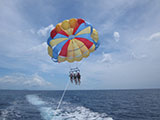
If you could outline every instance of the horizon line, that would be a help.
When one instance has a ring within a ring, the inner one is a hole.
[[[156,90],[160,89],[160,88],[122,88],[118,89],[70,89],[66,91],[105,91],[120,90]],[[5,91],[63,91],[63,89],[58,89],[56,90],[52,89],[54,90],[48,89],[0,89],[1,92],[1,90],[3,91],[7,90]]]

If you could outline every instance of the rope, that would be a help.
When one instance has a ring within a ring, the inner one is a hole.
[[[62,95],[58,105],[57,107],[57,111],[58,110],[61,104],[65,94],[67,89],[68,89],[70,81],[68,79],[68,81]]]
[[[65,94],[69,86],[70,80],[68,80],[68,81],[62,95],[57,107],[56,110],[58,110],[61,104]],[[79,68],[81,66],[84,61],[84,60],[80,63]],[[69,68],[71,69],[72,67],[70,64]],[[76,68],[78,65],[77,64],[79,63],[76,63]]]
[[[81,66],[83,62],[84,64],[85,59],[79,64],[79,69]]]
[[[68,81],[62,95],[57,107],[56,110],[58,110],[61,104],[65,94],[69,86],[70,80],[68,80]],[[81,66],[84,61],[84,60],[80,63],[79,68]],[[76,67],[78,67],[78,62],[76,62]],[[70,70],[72,67],[70,64],[69,66]]]

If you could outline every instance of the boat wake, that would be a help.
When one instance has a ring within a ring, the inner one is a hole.
[[[105,113],[101,114],[97,112],[94,112],[87,108],[82,106],[75,106],[70,103],[64,102],[65,104],[64,106],[57,110],[56,111],[56,107],[57,103],[49,102],[43,100],[37,95],[27,95],[26,98],[29,103],[37,107],[37,108],[40,112],[41,115],[43,119],[48,120],[114,120],[106,114]]]

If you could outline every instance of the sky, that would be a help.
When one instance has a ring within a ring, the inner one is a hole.
[[[68,74],[70,68],[77,66],[80,68],[82,77],[81,81],[81,85],[70,84],[69,89],[76,90],[99,89],[132,89],[155,88],[160,88],[160,11],[160,0],[93,0],[34,0],[0,0],[0,89],[5,89],[40,90],[63,90],[65,87],[69,79]],[[100,44],[99,48],[88,57],[80,62],[76,62],[71,64],[66,62],[62,63],[54,63],[48,55],[46,42],[50,34],[50,32],[56,25],[58,23],[71,18],[82,18],[91,23],[98,32]]]

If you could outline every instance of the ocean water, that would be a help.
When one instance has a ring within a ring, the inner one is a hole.
[[[18,91],[4,90],[0,90],[0,120],[160,120],[160,92],[159,88],[154,90],[105,90],[71,91],[67,91],[65,95],[64,99],[60,107],[60,109],[56,110],[59,101],[63,91]]]

